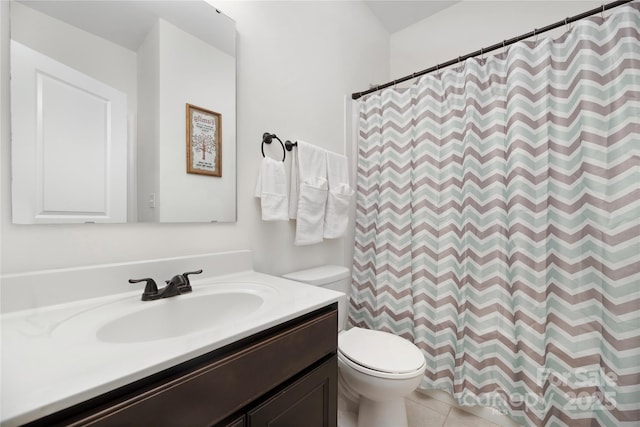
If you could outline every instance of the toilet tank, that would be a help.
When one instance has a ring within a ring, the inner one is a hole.
[[[293,272],[283,275],[284,278],[315,286],[318,286],[341,292],[345,295],[338,300],[338,329],[342,330],[346,328],[347,316],[347,304],[350,286],[350,270],[344,266],[330,265],[324,265],[317,267]]]

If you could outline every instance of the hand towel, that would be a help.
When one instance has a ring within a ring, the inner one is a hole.
[[[324,220],[323,237],[329,239],[342,237],[346,231],[348,225],[349,215],[349,208],[354,191],[349,184],[347,161],[345,156],[330,152],[327,153],[328,196]]]
[[[268,157],[263,157],[259,173],[255,191],[255,196],[261,198],[262,220],[264,221],[289,220],[287,206],[288,208],[288,198],[286,184],[286,174],[284,166],[284,162],[275,160]]]
[[[323,230],[327,196],[327,187],[326,151],[311,144],[298,140],[298,144],[293,157],[292,164],[289,208],[289,217],[296,219],[296,233],[294,244],[299,246],[320,243],[323,239]]]
[[[289,191],[289,219],[296,219],[297,217],[298,203],[299,195],[300,179],[298,167],[298,151],[296,146],[292,151],[291,162],[290,184]]]

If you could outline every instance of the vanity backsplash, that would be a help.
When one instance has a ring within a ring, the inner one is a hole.
[[[161,284],[180,273],[202,269],[203,273],[197,276],[198,280],[245,271],[252,270],[252,254],[250,250],[238,251],[128,262],[71,268],[37,271],[0,276],[2,291],[2,298],[0,302],[0,312],[4,313],[100,297],[144,288],[144,283],[130,284],[127,280],[145,277],[151,277]]]

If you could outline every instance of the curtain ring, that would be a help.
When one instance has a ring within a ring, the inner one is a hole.
[[[484,54],[482,46],[481,48],[481,52],[480,50],[481,56],[481,61],[484,61]]]
[[[604,2],[602,5],[601,14],[602,19],[606,19],[604,17],[605,6]]]
[[[503,40],[503,53],[506,53],[506,40]]]

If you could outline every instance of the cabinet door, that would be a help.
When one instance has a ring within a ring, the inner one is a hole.
[[[337,427],[337,357],[333,356],[306,375],[269,399],[248,413],[248,427]]]
[[[223,422],[221,426],[219,427],[244,427],[246,426],[245,421],[245,416],[243,415],[237,418],[236,418],[231,421],[227,422]]]
[[[11,44],[12,138],[12,194],[13,222],[22,224],[103,222],[122,223],[127,222],[127,170],[128,166],[127,97],[125,93],[12,40]]]

